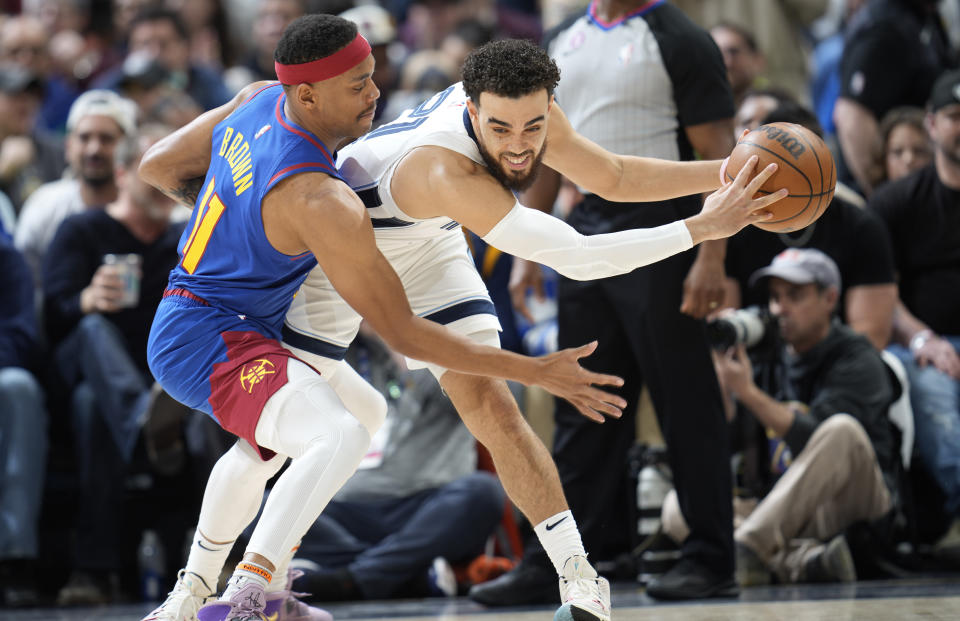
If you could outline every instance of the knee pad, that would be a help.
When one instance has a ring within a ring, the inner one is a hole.
[[[360,459],[368,448],[371,436],[364,425],[349,412],[329,383],[303,362],[292,358],[288,363],[288,382],[269,399],[263,410],[256,431],[256,439],[260,445],[296,459],[315,445],[321,443],[328,444],[331,450],[360,451]]]

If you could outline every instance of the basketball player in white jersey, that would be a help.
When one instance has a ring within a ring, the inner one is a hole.
[[[464,64],[463,80],[338,152],[338,171],[364,201],[373,223],[378,246],[397,272],[415,313],[491,345],[498,345],[499,324],[489,295],[469,255],[461,224],[501,251],[550,266],[571,279],[592,279],[620,274],[686,250],[703,240],[727,237],[748,224],[767,218],[761,209],[785,195],[785,190],[755,201],[749,199],[773,171],[767,169],[749,181],[750,165],[735,183],[708,198],[701,214],[660,227],[583,238],[563,221],[521,206],[512,195],[530,184],[541,161],[590,191],[618,201],[658,200],[713,190],[720,185],[720,162],[681,162],[614,156],[574,132],[551,95],[560,75],[549,55],[530,43],[510,40],[493,42],[473,53]],[[590,567],[573,517],[568,510],[550,453],[529,429],[504,381],[454,372],[408,358],[410,368],[427,368],[436,376],[476,438],[490,450],[507,493],[529,519],[560,576],[561,618],[609,620],[609,585]],[[323,358],[338,359],[357,332],[360,316],[345,307],[320,269],[312,271],[287,314],[283,342],[329,376],[338,374]],[[594,412],[582,412],[600,423],[604,417]]]
[[[551,95],[560,76],[555,65],[541,49],[521,41],[499,41],[478,50],[465,62],[464,83],[453,86],[338,152],[338,170],[368,207],[378,245],[400,277],[414,312],[485,344],[499,346],[499,323],[484,285],[469,256],[460,225],[466,226],[501,250],[551,266],[569,277],[587,279],[623,273],[685,250],[702,241],[730,236],[748,224],[769,218],[764,208],[787,194],[783,191],[751,199],[775,168],[765,169],[751,179],[755,161],[744,167],[737,179],[708,198],[701,214],[658,228],[583,238],[559,220],[520,206],[511,192],[529,184],[541,160],[578,184],[615,200],[656,200],[713,190],[720,186],[720,162],[681,162],[614,156],[574,133]],[[609,585],[588,563],[573,516],[569,513],[552,457],[523,418],[504,381],[462,374],[410,359],[410,368],[428,368],[438,379],[472,433],[490,451],[507,493],[533,525],[559,574],[562,605],[555,617],[562,620],[610,621]],[[341,360],[358,329],[361,317],[342,300],[319,268],[309,276],[288,313],[283,335],[285,345],[321,372],[349,410],[370,427],[386,414],[385,400]],[[234,454],[228,473],[218,465],[217,496],[226,498],[243,487],[245,496],[268,479],[270,469],[252,455],[242,465]],[[202,541],[191,550],[191,560],[209,550],[211,569],[217,554],[225,561],[224,541]],[[579,408],[584,415],[602,424],[604,415],[588,408]],[[205,501],[208,518],[219,510]]]

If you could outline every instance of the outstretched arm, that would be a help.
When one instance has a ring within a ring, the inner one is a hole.
[[[531,358],[482,345],[412,313],[400,280],[376,246],[369,217],[359,199],[343,184],[320,174],[301,174],[284,181],[268,195],[264,202],[265,225],[272,243],[282,251],[296,250],[295,246],[280,248],[275,241],[281,239],[296,240],[312,251],[336,290],[356,311],[360,313],[392,348],[405,355],[464,373],[516,380],[528,385],[538,385],[569,401],[584,415],[598,422],[603,422],[603,414],[618,416],[626,401],[592,385],[622,385],[620,378],[590,372],[580,366],[578,359],[593,353],[596,343],[539,358]],[[281,235],[274,235],[273,223],[278,223]]]
[[[142,179],[160,190],[174,200],[192,209],[197,199],[210,163],[213,129],[242,103],[258,90],[271,83],[258,81],[242,89],[230,102],[204,113],[188,124],[151,146],[143,157],[138,171]]]
[[[415,150],[402,161],[390,188],[402,211],[417,217],[441,214],[456,220],[499,250],[552,267],[569,278],[587,280],[622,274],[683,251],[703,241],[732,235],[748,224],[769,219],[764,207],[786,195],[783,190],[754,201],[753,196],[775,168],[771,166],[753,177],[756,158],[741,170],[736,180],[708,197],[702,212],[685,220],[647,229],[636,229],[600,235],[584,236],[562,221],[538,211],[524,207],[483,168],[466,158],[445,149],[426,148]],[[408,169],[419,174],[404,174]]]
[[[549,140],[543,162],[579,186],[608,200],[618,202],[649,202],[714,191],[720,186],[720,160],[687,162],[619,155],[610,152],[576,132],[558,105],[553,102],[548,118]]]

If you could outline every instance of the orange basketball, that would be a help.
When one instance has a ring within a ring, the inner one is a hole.
[[[761,188],[758,196],[771,193],[781,188],[788,188],[789,195],[767,207],[774,215],[773,219],[754,225],[764,230],[776,232],[790,232],[806,227],[822,215],[832,200],[836,183],[836,169],[831,153],[821,138],[805,127],[793,123],[777,122],[761,126],[744,137],[731,152],[725,176],[732,181],[751,155],[757,155],[760,160],[755,170],[759,171],[772,162],[780,166]]]

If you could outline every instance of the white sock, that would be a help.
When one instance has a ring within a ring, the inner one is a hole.
[[[216,591],[221,571],[233,546],[233,542],[222,544],[215,543],[206,538],[199,529],[197,529],[190,550],[185,570],[200,577],[212,592]]]
[[[247,584],[251,582],[258,584],[265,591],[271,581],[273,574],[267,569],[259,564],[248,561],[241,561],[236,567],[234,572],[220,600],[229,600],[233,595]]]
[[[270,582],[266,589],[267,593],[277,592],[286,589],[287,577],[289,566],[292,559],[299,547],[299,542],[280,562],[273,573],[274,577]]]
[[[556,570],[558,575],[562,574],[564,564],[571,556],[578,555],[586,557],[586,553],[584,549],[580,534],[573,516],[569,509],[548,518],[535,526],[534,530]]]

